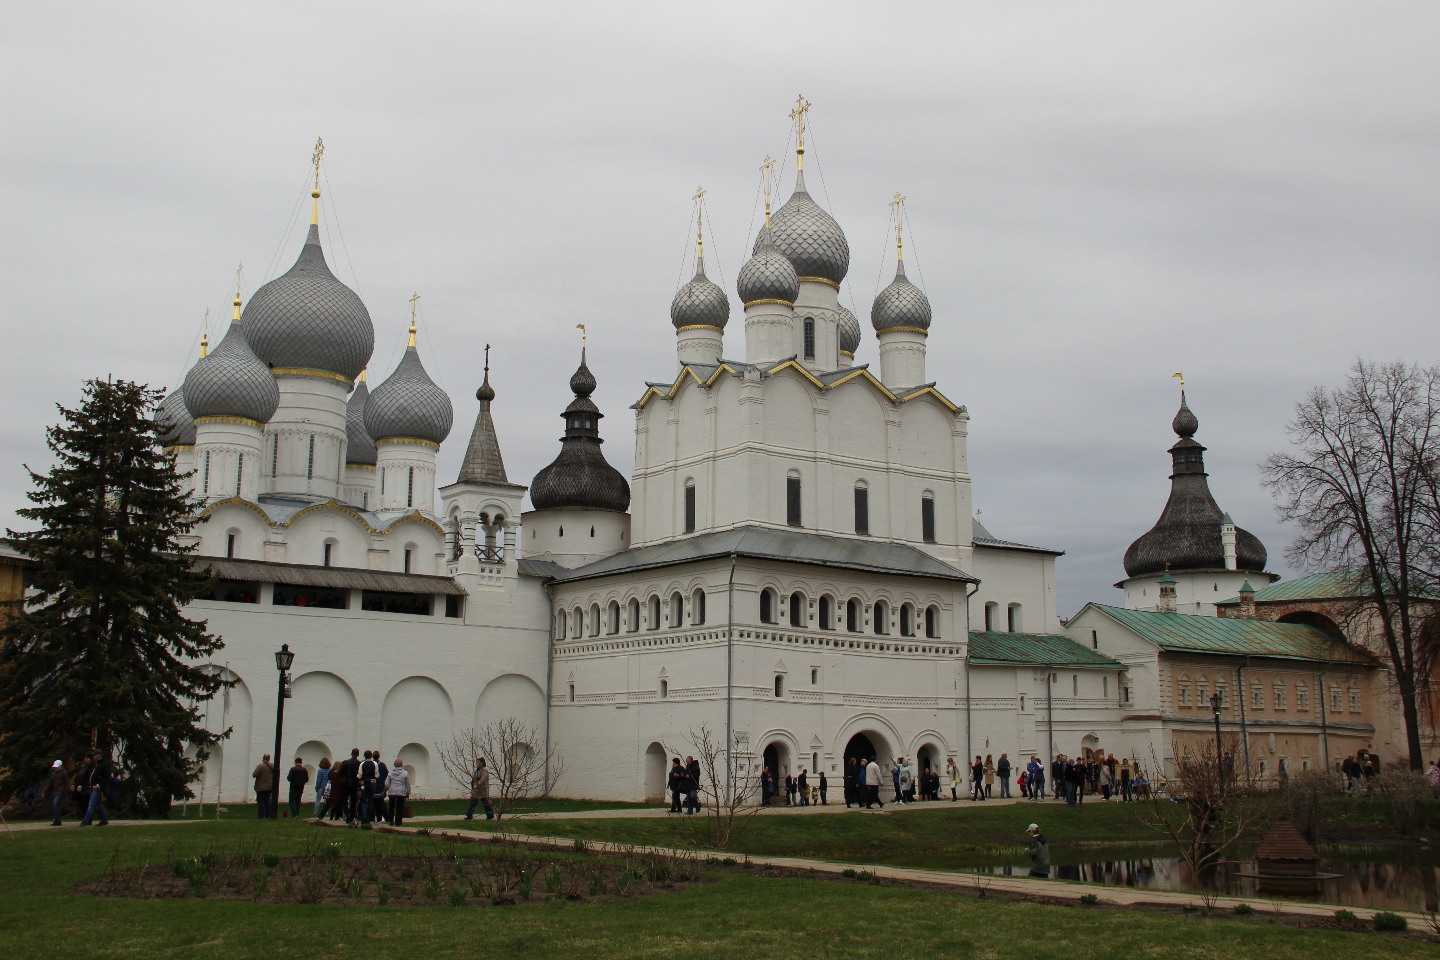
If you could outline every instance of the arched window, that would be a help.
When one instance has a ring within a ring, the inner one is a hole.
[[[336,541],[332,540],[328,540],[324,542],[322,550],[322,565],[325,567],[332,567],[335,554]]]
[[[889,611],[887,603],[883,600],[877,600],[874,605],[873,612],[873,627],[874,633],[882,635],[889,633]]]
[[[1209,679],[1202,675],[1196,678],[1196,699],[1197,705],[1205,708],[1209,708],[1210,692]]]
[[[649,599],[648,603],[649,609],[649,623],[648,628],[655,631],[661,627],[661,602],[658,595],[652,595]]]
[[[640,604],[638,598],[631,598],[627,604],[627,632],[634,632],[638,631],[640,627]]]
[[[776,615],[777,593],[772,589],[767,588],[761,591],[760,600],[760,619],[762,623],[773,624],[777,622]]]
[[[696,488],[693,480],[687,480],[684,489],[684,533],[694,532],[696,528]]]
[[[668,698],[668,680],[662,678],[659,682],[659,696],[663,699]]]
[[[984,632],[993,632],[997,629],[998,611],[998,603],[991,601],[984,603]]]
[[[866,536],[870,535],[868,488],[864,481],[859,481],[854,488],[854,528],[857,535]]]
[[[1310,709],[1309,702],[1309,693],[1308,684],[1302,680],[1297,683],[1295,691],[1296,711],[1307,711]]]
[[[900,609],[900,631],[902,636],[915,636],[915,609],[913,605],[907,602],[903,604]]]
[[[925,637],[934,639],[939,638],[939,608],[934,605],[929,605],[925,611]]]
[[[815,359],[816,352],[815,341],[815,322],[813,317],[805,317],[803,323],[803,352],[804,359],[811,360]]]
[[[936,543],[935,504],[933,493],[926,491],[921,497],[921,517],[922,541],[929,543]]]
[[[798,474],[793,474],[787,477],[786,494],[787,520],[788,525],[797,527],[802,526],[802,496],[801,479]]]
[[[1287,688],[1283,681],[1277,680],[1274,684],[1274,709],[1277,711],[1284,711],[1288,710],[1287,697]]]
[[[1222,674],[1216,678],[1215,685],[1215,693],[1219,695],[1219,702],[1222,709],[1229,708],[1229,699],[1228,682]]]
[[[789,603],[789,622],[792,627],[800,628],[807,625],[807,614],[805,597],[799,592],[790,594]]]
[[[580,607],[576,606],[572,611],[571,634],[573,638],[580,638],[583,634],[583,613]]]
[[[706,618],[706,595],[703,589],[696,589],[692,595],[691,603],[692,609],[692,625],[704,625]]]
[[[818,605],[818,627],[822,630],[830,630],[834,628],[833,619],[833,612],[834,602],[833,598],[828,595],[823,595],[819,598]]]
[[[1023,632],[1023,622],[1021,614],[1021,604],[1016,603],[1008,604],[1007,613],[1007,630],[1011,633],[1018,633]]]
[[[618,601],[613,600],[608,604],[607,611],[607,633],[612,635],[620,633],[620,606]]]
[[[774,694],[776,698],[780,698],[784,696],[784,678],[782,674],[777,674],[774,679]]]
[[[670,627],[677,628],[684,625],[684,598],[678,591],[673,593],[670,599]]]
[[[555,631],[554,635],[556,639],[565,639],[567,634],[567,613],[564,609],[557,611],[555,619]]]
[[[859,633],[861,629],[862,613],[861,603],[858,599],[852,598],[846,603],[846,630],[853,633]]]
[[[599,636],[601,627],[601,612],[598,603],[592,603],[589,612],[589,636],[594,637]]]
[[[1181,707],[1189,707],[1191,704],[1191,680],[1188,673],[1182,672],[1179,676],[1177,682],[1177,704]]]

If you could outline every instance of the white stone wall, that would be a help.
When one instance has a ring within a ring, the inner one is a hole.
[[[988,546],[978,543],[974,549],[972,565],[968,571],[982,580],[970,603],[972,630],[986,630],[986,607],[990,608],[989,628],[997,632],[1010,632],[1012,609],[1015,621],[1015,632],[1049,634],[1062,632],[1057,610],[1054,555],[1040,552]]]
[[[1248,580],[1257,591],[1279,579],[1272,574],[1229,570],[1204,570],[1200,571],[1169,571],[1176,581],[1176,613],[1210,616],[1217,615],[1216,603],[1236,597],[1242,584]],[[1128,579],[1123,582],[1124,606],[1129,609],[1153,611],[1159,608],[1159,580],[1163,574],[1157,573]]]

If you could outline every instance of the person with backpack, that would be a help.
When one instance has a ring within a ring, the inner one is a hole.
[[[372,755],[372,751],[368,750],[364,751],[364,758],[359,767],[358,798],[359,815],[362,829],[371,829],[375,786],[378,776],[378,767]]]

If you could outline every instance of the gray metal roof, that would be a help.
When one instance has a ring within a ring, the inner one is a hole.
[[[772,215],[771,224],[774,241],[780,252],[790,259],[799,277],[822,277],[837,284],[844,280],[849,268],[850,250],[844,232],[832,216],[816,204],[806,189],[803,173],[797,171],[796,186],[791,198]],[[757,237],[752,253],[759,251],[763,237]]]
[[[518,562],[518,570],[521,575],[535,577],[543,579],[554,579],[569,571],[564,566],[552,561],[538,560],[527,558],[521,558]]]
[[[1036,546],[998,539],[991,534],[978,519],[972,517],[972,542],[978,546],[1031,551],[1052,554],[1056,556],[1064,556],[1064,551],[1055,549]]]
[[[860,322],[854,313],[841,304],[839,310],[838,329],[839,349],[853,356],[858,349],[861,342],[862,332]]]
[[[374,329],[368,311],[357,295],[333,275],[325,261],[316,225],[311,224],[301,253],[290,271],[258,288],[241,314],[253,349],[258,357],[273,367],[316,370],[337,373],[353,380],[368,364],[374,348]]]
[[[509,484],[493,422],[490,406],[496,394],[490,383],[487,366],[484,380],[477,392],[480,408],[465,452],[456,483]]]
[[[278,384],[266,364],[257,357],[248,343],[244,329],[239,322],[232,322],[221,342],[208,356],[200,358],[186,376],[182,389],[187,410],[193,418],[208,417],[238,417],[264,423],[274,414],[279,402]]]
[[[365,429],[377,440],[396,438],[419,438],[439,444],[448,436],[453,424],[453,408],[449,397],[428,375],[413,345],[408,347],[395,371],[371,393],[364,412]]]
[[[737,277],[737,291],[744,304],[760,300],[778,300],[793,303],[798,295],[798,280],[795,267],[779,250],[774,241],[773,233],[770,227],[766,226],[761,229],[754,255],[743,265]]]
[[[356,568],[326,567],[225,558],[194,556],[191,564],[198,570],[210,569],[216,577],[223,579],[339,589],[355,589],[416,594],[469,595],[451,577],[412,574]]]
[[[932,309],[928,298],[923,291],[906,277],[903,261],[898,261],[895,280],[877,295],[873,303],[871,313],[872,326],[877,332],[898,327],[918,328],[928,330],[932,319]]]
[[[704,325],[724,328],[729,318],[730,306],[724,291],[705,276],[703,257],[697,257],[695,276],[677,291],[670,308],[672,323],[677,329],[685,326]]]
[[[346,463],[351,464],[374,466],[377,461],[377,452],[374,440],[364,426],[364,412],[369,396],[368,384],[362,380],[356,387],[347,403],[347,440]]]
[[[1226,516],[1212,497],[1202,456],[1206,448],[1192,438],[1198,427],[1198,419],[1188,407],[1182,391],[1181,404],[1171,427],[1180,439],[1168,450],[1172,457],[1171,494],[1155,526],[1131,544],[1123,557],[1128,578],[1167,570],[1221,570],[1227,567],[1221,528]],[[1268,553],[1260,540],[1248,531],[1236,527],[1237,569],[1256,572],[1264,571]]]
[[[744,526],[628,550],[555,576],[559,583],[695,562],[733,555],[754,559],[842,568],[856,571],[976,583],[978,579],[910,545],[855,538],[844,538],[788,529]]]
[[[567,423],[560,453],[555,460],[535,474],[529,488],[533,507],[538,510],[561,508],[601,509],[625,512],[630,505],[630,487],[625,477],[606,460],[602,450],[598,424],[603,415],[589,398],[596,386],[596,379],[588,368],[583,347],[581,363],[570,379],[570,385],[576,396],[563,415]]]
[[[196,438],[196,430],[194,422],[185,404],[182,387],[169,392],[158,407],[155,419],[163,426],[160,435],[163,447],[182,446],[193,446]]]

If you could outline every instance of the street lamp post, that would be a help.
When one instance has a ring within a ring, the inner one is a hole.
[[[1218,691],[1211,695],[1211,704],[1215,728],[1217,773],[1220,792],[1223,794],[1225,789],[1225,768],[1220,723],[1222,698]]]
[[[293,662],[295,654],[290,651],[288,644],[282,644],[281,649],[274,654],[278,672],[277,705],[274,751],[272,758],[273,783],[271,813],[271,818],[277,818],[279,806],[281,753],[284,707],[285,700],[290,696],[288,672]]]

